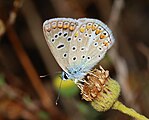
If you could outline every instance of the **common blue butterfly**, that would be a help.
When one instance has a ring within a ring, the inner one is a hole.
[[[62,80],[71,79],[76,83],[82,80],[85,75],[103,58],[109,48],[113,45],[114,41],[115,41],[111,31],[104,23],[99,20],[87,18],[74,19],[70,18],[55,18],[47,20],[43,23],[43,32],[48,45],[53,55],[60,66],[63,70],[62,75]]]

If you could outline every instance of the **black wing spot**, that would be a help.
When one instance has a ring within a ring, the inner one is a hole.
[[[56,38],[59,36],[56,34],[55,37]]]
[[[83,47],[82,46],[81,51],[84,51],[86,49]]]
[[[55,39],[51,39],[52,42],[55,42]]]
[[[59,35],[60,36],[63,34],[60,32]]]
[[[86,33],[85,36],[86,37],[89,35]]]
[[[63,56],[65,59],[67,57],[67,53],[64,53]]]
[[[89,56],[86,58],[89,60],[92,58]]]
[[[71,41],[71,38],[70,37],[66,40]]]
[[[95,41],[94,46],[97,46],[99,44],[96,42]]]
[[[75,57],[73,57],[74,62],[77,58]]]
[[[78,41],[81,42],[83,40],[80,38],[78,38]]]
[[[66,45],[62,44],[60,45],[58,45],[57,48],[59,49],[64,47]]]
[[[100,47],[97,49],[102,50],[102,48]]]
[[[65,37],[69,34],[66,33],[64,33],[64,37]]]
[[[82,58],[84,59],[85,57],[83,54]]]
[[[103,34],[106,35],[108,34],[104,32]]]
[[[75,45],[74,47],[73,45],[72,50],[75,51],[76,49]]]

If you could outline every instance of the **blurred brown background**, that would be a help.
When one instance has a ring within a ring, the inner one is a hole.
[[[68,120],[122,120],[130,120],[131,118],[117,111],[112,110],[102,113],[96,112],[90,105],[90,104],[81,99],[78,91],[77,95],[65,96],[61,95],[58,106],[55,105],[55,101],[57,94],[55,87],[52,83],[54,76],[61,70],[51,54],[46,44],[42,31],[42,23],[47,19],[58,17],[70,17],[75,18],[86,17],[99,19],[107,24],[112,30],[116,39],[116,42],[114,46],[99,64],[103,66],[103,68],[108,69],[112,78],[116,79],[121,84],[121,94],[119,98],[124,104],[135,109],[135,110],[149,118],[149,38],[149,0],[0,0],[0,120]],[[49,74],[49,77],[40,79],[39,75]]]

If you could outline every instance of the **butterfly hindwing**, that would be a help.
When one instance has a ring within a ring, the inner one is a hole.
[[[82,19],[78,19],[78,26],[76,30],[74,32],[72,41],[70,45],[69,54],[69,59],[71,66],[80,66],[86,71],[90,69],[102,59],[107,51],[112,45],[114,43],[114,39],[112,35],[111,31],[105,24],[98,20],[93,19],[81,18]],[[75,50],[72,49],[75,48]]]

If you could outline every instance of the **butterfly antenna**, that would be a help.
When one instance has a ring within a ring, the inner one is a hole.
[[[62,84],[62,78],[61,80],[58,91],[58,95],[56,99],[56,103],[55,101],[56,105],[58,105],[58,101],[60,97],[60,91]]]
[[[45,74],[47,75],[41,75],[40,78],[44,78],[45,77],[50,76],[50,74]]]

